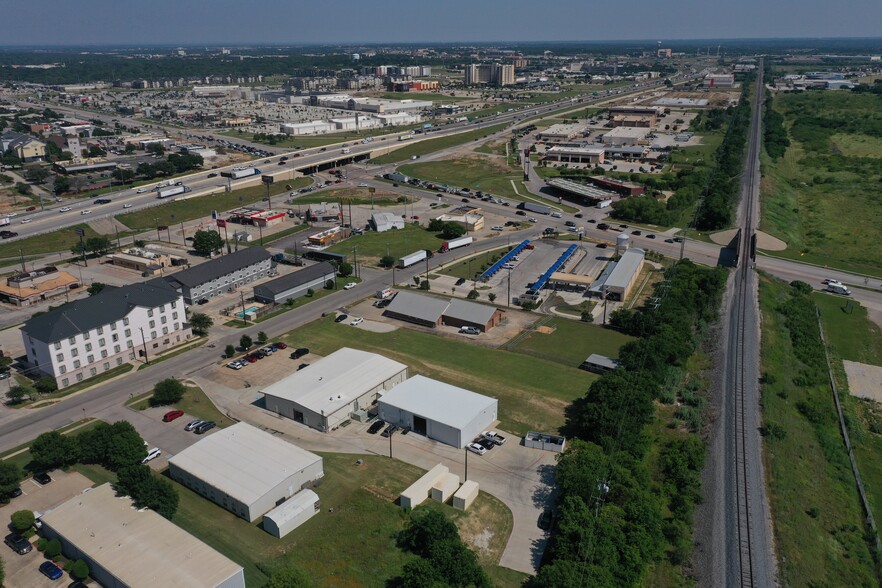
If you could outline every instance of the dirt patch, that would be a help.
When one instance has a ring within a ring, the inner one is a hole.
[[[538,333],[545,334],[551,334],[555,332],[556,328],[543,325],[544,326],[539,326],[534,330]]]
[[[374,496],[383,500],[394,502],[397,497],[386,490],[373,485],[366,485],[361,488],[373,496]]]
[[[875,401],[876,402],[882,402],[882,367],[845,360],[842,360],[847,376],[850,394],[857,397]]]

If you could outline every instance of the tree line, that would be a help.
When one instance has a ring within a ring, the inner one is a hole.
[[[570,438],[569,449],[560,456],[556,472],[558,488],[555,523],[539,574],[526,582],[529,588],[559,588],[631,586],[639,584],[649,564],[666,557],[674,564],[682,563],[690,553],[692,512],[700,497],[700,473],[704,459],[704,447],[697,435],[685,433],[655,449],[645,427],[655,419],[655,402],[670,385],[673,373],[680,373],[701,340],[707,326],[716,320],[726,279],[726,270],[701,268],[685,259],[666,271],[665,280],[654,289],[661,302],[657,309],[619,310],[612,314],[611,323],[619,330],[640,338],[623,346],[618,354],[621,367],[598,378],[584,396],[568,407],[564,433]],[[651,452],[658,456],[655,471],[650,469],[648,457]]]
[[[764,105],[764,144],[767,154],[774,160],[780,159],[785,153],[790,144],[789,138],[786,130],[784,126],[784,119],[783,115],[776,111],[773,106],[773,100],[771,94],[767,90]]]

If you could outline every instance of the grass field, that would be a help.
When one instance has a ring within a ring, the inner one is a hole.
[[[243,139],[261,144],[269,145],[280,148],[292,148],[299,147],[306,149],[325,146],[338,143],[360,141],[364,138],[404,132],[421,127],[423,123],[416,124],[366,129],[359,132],[351,132],[332,133],[320,135],[300,136],[292,136],[272,144],[266,141],[254,141],[254,136],[250,133],[232,131],[221,133],[236,139]]]
[[[236,424],[234,421],[219,411],[205,394],[200,387],[188,383],[183,397],[181,401],[175,404],[175,408],[185,411],[188,414],[203,420],[216,422],[218,427],[222,428]]]
[[[480,269],[482,265],[489,267],[493,262],[494,256],[501,256],[509,247],[503,247],[495,249],[488,250],[461,260],[453,264],[447,265],[440,273],[444,275],[471,280],[476,278],[483,270]]]
[[[334,201],[338,199],[343,199],[345,203],[350,201],[354,204],[365,204],[370,205],[372,201],[375,206],[386,206],[401,205],[397,201],[400,194],[393,192],[380,189],[375,193],[372,198],[368,188],[353,188],[351,187],[328,190],[313,194],[299,195],[291,202],[295,204],[311,204]]]
[[[354,236],[341,243],[336,244],[328,248],[330,252],[346,254],[352,262],[353,249],[357,248],[357,254],[360,263],[377,264],[380,258],[388,254],[398,259],[407,254],[423,249],[437,250],[444,241],[435,234],[418,226],[407,223],[404,228],[382,232],[369,231],[361,235]]]
[[[399,167],[399,172],[409,176],[416,177],[429,182],[440,182],[459,187],[467,187],[473,190],[478,190],[513,200],[524,200],[515,193],[511,181],[522,181],[523,173],[513,169],[501,161],[496,161],[485,158],[473,157],[403,165]]]
[[[85,239],[97,236],[99,234],[86,224],[80,224],[49,233],[26,238],[12,242],[7,242],[0,244],[0,258],[18,259],[20,253],[26,256],[50,253],[58,251],[66,252],[75,244],[79,243],[79,238],[75,231],[82,228],[85,232]]]
[[[307,341],[311,350],[321,355],[326,355],[344,346],[373,351],[409,365],[411,374],[417,373],[498,398],[501,428],[519,436],[531,430],[556,431],[564,423],[563,410],[570,402],[584,393],[596,376],[585,371],[561,366],[558,362],[503,350],[485,348],[455,339],[437,336],[406,328],[387,333],[376,333],[336,324],[331,317],[311,323],[286,335],[286,343],[299,345]]]
[[[261,201],[266,195],[266,188],[262,185],[231,191],[230,192],[204,196],[171,202],[150,208],[120,215],[115,218],[131,229],[141,231],[155,229],[157,224],[171,225],[204,217],[210,217],[212,210],[224,211]],[[295,179],[272,184],[269,193],[274,196],[287,192],[286,185],[290,185],[295,190],[312,184],[312,178],[300,177]],[[276,201],[281,205],[281,200]]]
[[[779,434],[766,436],[766,457],[776,546],[778,551],[780,583],[787,586],[878,586],[873,559],[864,537],[863,518],[856,488],[835,416],[835,410],[828,385],[795,385],[807,368],[796,357],[784,317],[778,309],[788,299],[789,285],[763,277],[760,284],[760,305],[763,323],[761,360],[764,377],[762,404],[764,428],[779,430]],[[805,406],[813,406],[822,412],[811,421],[799,409],[807,410]]]
[[[774,98],[774,107],[783,114],[791,136],[791,145],[781,160],[773,161],[764,155],[763,164],[761,229],[788,242],[788,249],[775,255],[874,276],[882,276],[882,262],[875,251],[882,238],[882,198],[878,189],[878,179],[882,171],[882,138],[875,136],[882,121],[879,97],[869,95],[856,95],[850,92],[824,92],[826,93],[780,94]]]
[[[303,570],[321,587],[348,587],[363,586],[381,588],[388,585],[387,581],[399,574],[404,564],[415,557],[396,548],[395,537],[407,522],[407,514],[393,502],[399,493],[419,477],[424,471],[405,463],[377,456],[359,456],[343,454],[323,454],[325,476],[320,487],[315,489],[321,500],[322,511],[281,540],[175,483],[182,502],[173,522],[244,567],[247,586],[265,586],[268,571],[283,565],[292,565]],[[439,508],[455,520],[459,527],[487,529],[497,534],[503,546],[512,525],[511,513],[495,499],[482,493],[468,514],[454,512],[452,507],[431,505],[418,508]],[[493,569],[501,551],[492,543],[494,550],[482,558],[482,564],[496,577]],[[519,583],[511,582],[500,586],[519,587]],[[354,462],[359,458],[365,460],[361,467]]]
[[[550,321],[546,326],[554,329],[553,333],[546,334],[534,331],[513,345],[513,351],[558,362],[576,369],[590,354],[595,353],[616,358],[620,347],[634,338],[603,327],[579,321],[556,318]]]
[[[371,163],[380,164],[395,163],[408,160],[413,156],[420,156],[466,143],[472,142],[489,136],[507,127],[509,123],[503,123],[497,125],[453,135],[420,141],[370,160]]]
[[[672,151],[669,161],[676,167],[692,167],[699,165],[712,166],[714,162],[714,154],[721,143],[724,136],[722,132],[701,133],[701,144],[687,147],[682,147]]]

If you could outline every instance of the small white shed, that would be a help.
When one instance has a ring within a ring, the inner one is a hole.
[[[320,509],[320,500],[318,496],[313,490],[306,489],[301,491],[274,509],[264,515],[263,522],[263,529],[277,538],[282,538],[318,513]]]

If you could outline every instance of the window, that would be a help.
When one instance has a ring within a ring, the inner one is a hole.
[[[123,324],[124,326],[128,326],[129,324],[129,320],[127,317],[123,319]]]
[[[77,357],[78,355],[78,350],[77,348],[73,348],[71,351],[71,355],[74,357]]]
[[[155,328],[155,322],[156,321],[153,320],[149,321],[149,328]]]
[[[131,337],[131,329],[125,329],[124,333],[125,337]]]
[[[104,331],[103,332],[103,327],[99,327],[97,330],[97,334],[100,335],[102,335]]]
[[[173,325],[173,330],[177,331],[179,328],[179,323],[175,322]]]
[[[110,369],[110,364],[109,362],[105,362],[103,365],[103,370],[106,371]]]
[[[91,367],[93,368],[90,368],[90,376],[94,376],[97,375],[97,370],[95,367]]]
[[[116,364],[117,366],[122,365],[123,361],[123,358],[121,357],[117,357],[116,360]]]
[[[56,355],[56,360],[59,362],[63,362],[64,360],[64,354],[60,353]]]
[[[88,352],[92,351],[92,345],[91,343],[87,343],[85,347],[86,348],[86,352]]]
[[[95,361],[94,357],[95,356],[91,354],[87,356],[87,363],[92,363]]]
[[[166,326],[165,325],[162,329],[164,335],[168,334],[168,327]]]
[[[101,338],[98,343],[100,347],[101,347],[105,346],[106,342],[107,341],[103,338]]]
[[[61,348],[61,343],[59,342],[55,342],[54,345],[55,350],[60,350]]]
[[[155,331],[151,331],[150,339],[156,339],[157,337],[157,332]]]
[[[179,319],[178,318],[178,314],[177,312],[173,312],[172,314],[172,318],[175,320]]]
[[[154,313],[155,312],[151,309],[148,309],[148,317],[153,317]]]
[[[70,337],[68,340],[69,344],[74,345],[76,341],[75,338],[76,337]]]
[[[117,342],[119,339],[118,334],[113,334],[112,336],[112,340],[113,342]]]
[[[62,387],[67,387],[69,384],[69,380],[68,378],[64,378],[62,381]]]
[[[102,349],[100,353],[102,358],[106,358],[108,356],[108,352],[106,350]]]
[[[127,348],[131,348],[133,347],[133,343],[130,339],[128,342],[127,340]]]
[[[84,334],[83,332],[83,339],[86,340],[90,339],[90,334],[89,332],[85,332]]]
[[[66,373],[66,366],[63,365],[59,367],[59,372],[62,374]]]
[[[117,325],[115,321],[110,325],[111,330],[115,331],[116,329],[117,331]]]
[[[115,345],[114,348],[114,353],[120,353],[121,349],[120,345]]]
[[[135,353],[130,353],[129,356],[130,361],[135,359]]]
[[[73,364],[74,368],[74,369],[78,369],[81,367],[81,363],[80,360],[75,360]]]
[[[161,322],[162,324],[166,324],[167,322],[167,317],[163,316],[161,318]]]
[[[162,313],[166,312],[165,311],[165,305],[161,305],[159,308],[159,312]]]
[[[176,301],[173,301],[171,304],[171,308],[176,308]]]

